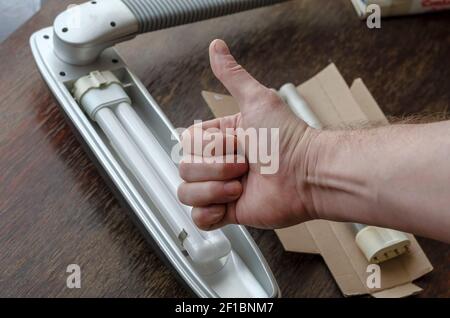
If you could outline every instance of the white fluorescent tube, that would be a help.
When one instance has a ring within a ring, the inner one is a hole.
[[[228,255],[231,251],[231,245],[227,237],[219,230],[208,232],[201,231],[194,224],[190,215],[190,208],[180,203],[177,197],[177,190],[182,181],[179,176],[177,167],[154,136],[131,106],[131,101],[116,76],[110,72],[95,72],[81,78],[75,82],[73,92],[76,99],[81,105],[92,120],[96,121],[107,137],[120,158],[137,180],[145,192],[158,209],[170,228],[180,241],[194,263],[204,265],[220,259]]]
[[[160,179],[164,183],[166,188],[165,192],[172,194],[172,200],[178,203],[181,212],[188,217],[188,221],[192,222],[190,215],[191,208],[179,202],[176,194],[179,186],[183,182],[179,175],[178,169],[171,158],[162,147],[158,141],[135,111],[132,106],[127,103],[121,103],[116,107],[115,111],[118,118],[127,132],[138,147],[150,165],[154,168]],[[226,256],[231,249],[230,243],[223,233],[219,230],[207,232],[195,228],[195,230],[206,242],[210,242],[211,246],[216,246],[217,251],[212,251],[212,257]],[[178,213],[172,213],[174,217],[178,217]],[[186,233],[191,234],[186,227]]]
[[[181,205],[173,196],[154,168],[145,159],[135,144],[131,141],[129,136],[113,112],[108,108],[103,108],[95,113],[95,119],[110,141],[116,151],[146,192],[152,199],[175,234],[179,235],[183,233],[188,233],[183,242],[184,247],[193,261],[196,263],[202,264],[217,260],[227,255],[230,251],[230,244],[228,240],[225,236],[213,235],[211,237],[203,238]]]
[[[289,83],[280,88],[279,94],[283,99],[290,107],[294,113],[311,127],[317,129],[322,129],[322,124],[303,98],[298,92],[296,87],[293,84]]]
[[[96,121],[109,140],[117,154],[139,183],[158,209],[170,228],[180,241],[194,263],[204,265],[223,258],[231,252],[231,245],[227,237],[219,230],[208,232],[200,231],[194,224],[190,215],[190,208],[181,204],[176,195],[178,186],[181,182],[177,168],[171,159],[139,117],[130,104],[131,102],[118,79],[110,72],[92,72],[91,74],[78,80],[74,85],[74,95],[89,116]],[[116,115],[113,110],[115,110],[120,118],[120,121]]]

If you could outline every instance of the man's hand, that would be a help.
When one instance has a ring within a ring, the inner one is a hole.
[[[262,174],[261,162],[251,160],[247,163],[218,163],[192,163],[188,160],[179,167],[181,176],[186,182],[179,187],[179,197],[182,202],[193,207],[193,219],[200,228],[208,230],[234,223],[263,228],[278,228],[297,224],[312,219],[319,219],[367,224],[396,229],[450,242],[450,180],[450,137],[450,121],[420,125],[394,125],[371,129],[356,129],[336,131],[318,131],[310,128],[295,116],[275,92],[263,86],[238,65],[223,41],[215,40],[210,47],[211,65],[214,73],[234,97],[239,105],[241,112],[234,116],[214,120],[201,125],[200,135],[207,135],[212,128],[221,133],[222,143],[246,144],[238,134],[227,134],[227,128],[258,129],[278,128],[279,152],[279,170],[274,174]],[[192,134],[187,132],[182,140],[184,151],[189,152]],[[194,147],[193,153],[188,153],[188,158],[205,154]],[[244,156],[248,159],[252,153],[246,146]],[[200,161],[218,156],[220,151],[209,158],[199,157]],[[237,156],[234,152],[222,156]],[[197,129],[191,127],[188,132]]]
[[[208,134],[207,130],[214,128],[221,133],[224,140],[234,139],[232,143],[239,144],[242,140],[237,140],[236,135],[227,135],[227,128],[257,129],[262,128],[279,128],[279,154],[279,170],[274,174],[267,175],[261,174],[261,164],[257,162],[238,163],[236,153],[222,153],[224,157],[230,156],[234,157],[233,163],[214,163],[209,162],[196,163],[191,159],[195,156],[202,157],[203,153],[195,153],[192,148],[195,127],[191,127],[183,136],[183,147],[190,160],[186,160],[180,164],[180,175],[186,182],[180,186],[178,193],[180,201],[186,205],[193,206],[192,215],[194,221],[200,229],[211,230],[230,224],[240,224],[263,228],[276,228],[288,226],[312,219],[314,217],[308,191],[303,182],[310,168],[315,166],[313,162],[308,162],[308,148],[317,133],[298,118],[278,96],[275,92],[262,85],[238,64],[223,41],[215,40],[210,47],[211,66],[214,73],[236,100],[241,110],[239,114],[206,122],[201,125],[202,133]],[[250,147],[245,147],[247,159]]]

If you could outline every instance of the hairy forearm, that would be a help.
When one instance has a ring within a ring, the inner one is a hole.
[[[450,121],[424,125],[395,125],[371,129],[340,131],[323,131],[316,134],[310,145],[307,172],[304,181],[309,192],[311,213],[319,218],[341,221],[362,223],[398,229],[450,242]]]

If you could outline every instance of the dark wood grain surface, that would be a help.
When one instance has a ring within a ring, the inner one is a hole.
[[[49,0],[41,11],[0,46],[0,296],[51,297],[181,297],[190,295],[158,258],[115,199],[76,139],[35,67],[27,41],[33,31],[51,25],[54,18],[70,1]],[[286,82],[300,83],[314,75],[331,61],[335,62],[347,81],[361,76],[387,114],[398,116],[423,112],[438,112],[448,109],[450,102],[450,12],[436,14],[383,20],[381,30],[369,30],[357,18],[349,0],[297,0],[268,9],[261,9],[233,16],[152,33],[120,46],[119,51],[148,88],[176,127],[186,127],[196,119],[211,119],[212,115],[199,95],[202,89],[225,92],[209,70],[207,50],[210,41],[215,38],[225,38],[241,63],[266,85],[277,87]],[[341,297],[340,292],[321,258],[317,256],[284,252],[275,234],[271,231],[251,230],[253,235],[273,270],[285,297]],[[450,246],[420,237],[420,243],[436,269],[417,282],[424,290],[422,297],[450,297]],[[66,288],[66,267],[74,262],[82,268],[82,288],[74,291]]]

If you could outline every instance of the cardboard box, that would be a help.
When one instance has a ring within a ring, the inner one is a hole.
[[[355,237],[350,224],[317,220],[276,231],[286,251],[319,254],[323,257],[333,276],[342,292],[346,296],[369,294],[375,297],[405,297],[419,293],[422,289],[413,283],[413,281],[431,271],[433,267],[414,237],[409,235],[411,242],[410,253],[398,257],[381,264],[381,288],[375,289],[368,288],[367,279],[370,274],[366,272],[369,264],[366,259],[355,243]],[[361,79],[355,80],[350,89],[333,63],[325,69],[310,80],[298,87],[300,93],[323,124],[327,127],[375,122],[379,124],[388,124],[387,119]],[[226,116],[239,112],[239,107],[231,96],[217,94],[204,91],[202,95],[216,117]]]

